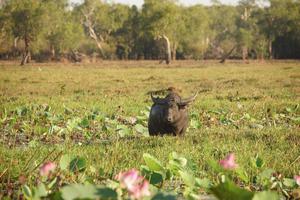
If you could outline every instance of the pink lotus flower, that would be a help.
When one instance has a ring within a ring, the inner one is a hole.
[[[133,199],[142,199],[142,197],[146,196],[150,196],[151,192],[150,194],[149,187],[149,183],[146,179],[141,185],[137,185],[137,186],[133,188],[133,190],[130,195],[131,195],[132,200]]]
[[[133,169],[126,172],[120,173],[117,175],[116,179],[120,181],[121,185],[121,187],[126,188],[129,190],[132,190],[134,188],[135,184],[139,182],[143,177],[141,177],[137,174],[139,173],[137,170]]]
[[[299,187],[300,185],[300,175],[296,175],[295,174],[294,179]]]
[[[140,199],[145,196],[149,196],[150,195],[149,186],[149,182],[146,180],[144,180],[144,177],[140,176],[138,171],[134,169],[133,169],[126,172],[122,172],[117,175],[115,179],[119,180],[121,187],[127,189],[127,190],[129,194],[132,199]]]
[[[56,166],[56,164],[52,162],[45,162],[40,168],[40,175],[43,176],[48,176],[50,173],[51,172],[55,170]]]
[[[219,164],[225,169],[227,169],[232,170],[237,168],[238,166],[235,162],[235,155],[233,153],[229,153],[231,154],[227,155],[224,159],[219,161]]]

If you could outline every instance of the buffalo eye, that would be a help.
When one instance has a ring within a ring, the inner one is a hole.
[[[178,105],[178,108],[181,109],[186,109],[187,105]]]

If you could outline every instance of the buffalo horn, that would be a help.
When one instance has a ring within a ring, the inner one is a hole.
[[[179,104],[182,105],[186,105],[194,101],[196,98],[198,94],[197,92],[196,94],[188,98],[184,99],[181,100]]]

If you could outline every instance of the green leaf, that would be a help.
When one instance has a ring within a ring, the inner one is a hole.
[[[169,156],[170,162],[169,160],[170,165],[171,163],[174,164],[176,163],[178,167],[179,165],[182,168],[186,167],[187,163],[187,159],[184,157],[179,156],[176,152],[172,152]]]
[[[147,153],[144,153],[143,156],[144,160],[151,171],[165,171],[164,167],[162,165],[159,160],[158,160],[154,157],[151,155]]]
[[[223,183],[222,183],[217,186],[212,188],[211,190],[214,195],[220,200],[250,200],[253,198],[254,194],[254,193],[240,188],[230,181],[229,182],[228,180]]]
[[[150,175],[149,176],[151,175],[151,171],[148,166],[144,165],[142,165],[140,166],[141,172],[144,176]]]
[[[68,131],[71,132],[75,130],[82,130],[82,129],[79,125],[81,121],[81,119],[77,117],[76,117],[72,119],[69,119],[66,124],[67,128]]]
[[[83,128],[88,128],[90,124],[90,121],[86,118],[82,119],[82,120],[79,125]]]
[[[192,118],[190,121],[190,127],[194,129],[198,129],[201,128],[201,123],[197,120]]]
[[[97,188],[97,192],[96,194],[98,198],[103,199],[109,199],[114,200],[112,199],[117,199],[118,195],[117,192],[110,188],[107,188],[103,187],[101,188]]]
[[[246,113],[245,112],[244,117],[245,119],[250,120],[251,118],[250,114]]]
[[[164,175],[158,172],[152,172],[149,179],[150,184],[154,185],[162,183],[164,180]]]
[[[253,198],[252,200],[278,200],[280,199],[278,195],[274,192],[268,191],[264,191],[262,192],[256,193]]]
[[[297,124],[300,124],[300,117],[291,117],[290,119]]]
[[[168,166],[168,167],[173,173],[178,174],[178,171],[183,169],[181,165],[177,162],[173,160],[170,160]]]
[[[255,163],[257,168],[262,168],[264,165],[265,164],[263,160],[262,160],[257,154]]]
[[[100,167],[98,171],[99,176],[104,176],[105,174],[104,168]]]
[[[61,189],[62,197],[65,200],[84,199],[95,199],[97,198],[96,193],[97,195],[97,188],[93,185],[85,185],[77,184],[73,184],[64,187]]]
[[[175,195],[166,193],[158,192],[160,193],[158,193],[151,198],[151,200],[176,200],[177,198]]]
[[[134,127],[135,131],[143,135],[143,136],[147,136],[145,137],[149,136],[148,129],[142,125],[140,124],[136,124]]]
[[[295,180],[293,179],[288,178],[284,178],[283,180],[283,184],[287,187],[289,188],[293,188],[297,185]]]
[[[212,182],[207,178],[205,178],[201,179],[197,178],[195,179],[196,183],[196,186],[206,189],[210,189],[212,186]]]
[[[189,173],[185,171],[179,171],[180,176],[183,180],[183,181],[185,184],[186,185],[190,187],[194,187],[196,182],[194,176]]]
[[[261,172],[258,176],[258,178],[262,181],[267,179],[268,181],[270,179],[272,175],[275,171],[272,169],[265,169],[265,170]]]
[[[163,172],[155,172],[150,170],[148,166],[144,165],[141,165],[141,169],[142,175],[146,177],[149,180],[150,184],[155,185],[163,182],[166,177],[166,174]]]
[[[30,188],[26,185],[25,184],[22,188],[23,193],[26,199],[31,199],[32,197],[32,192]]]
[[[191,191],[187,191],[186,195],[185,196],[186,199],[189,200],[201,200],[203,199],[214,200],[216,199],[211,197],[205,196],[203,196],[199,194],[195,194],[197,193]]]
[[[47,199],[56,200],[64,200],[62,197],[62,195],[60,191],[55,191],[57,192],[53,192],[47,196]]]
[[[171,180],[171,179],[173,176],[173,174],[171,170],[169,169],[167,169],[166,172],[166,180]]]
[[[180,170],[184,170],[189,168],[188,163],[188,160],[184,157],[180,156],[175,152],[171,152],[173,153],[169,154],[169,160],[168,167],[172,172],[173,173],[177,175],[179,175],[178,171]],[[190,162],[189,162],[190,165],[192,163]]]
[[[53,187],[57,180],[57,177],[56,177],[46,186],[50,189]]]
[[[69,166],[72,159],[70,155],[68,154],[64,154],[66,155],[62,155],[62,156],[59,163],[61,170],[67,170]]]
[[[288,113],[292,113],[293,111],[293,109],[288,107],[287,106],[286,110]]]
[[[70,167],[69,168],[71,172],[77,172],[84,171],[84,170],[86,167],[86,163],[85,159],[80,157],[78,157],[74,158],[70,163]]]
[[[117,133],[121,136],[119,137],[123,137],[127,135],[130,135],[130,129],[125,125],[117,125],[116,129]]]
[[[46,197],[47,195],[47,190],[44,184],[42,183],[40,183],[34,191],[34,199],[41,199],[41,197]]]
[[[29,111],[27,107],[23,106],[22,107],[18,107],[16,111],[17,115],[20,117],[26,115],[28,112]]]

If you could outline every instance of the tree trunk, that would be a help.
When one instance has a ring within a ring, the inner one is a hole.
[[[221,63],[225,63],[226,59],[231,55],[234,50],[235,50],[236,46],[234,46],[230,51],[223,56],[220,62]]]
[[[19,37],[15,37],[14,39],[13,52],[13,57],[17,57],[18,52],[16,51],[18,51],[17,46],[17,42],[18,44]]]
[[[268,46],[269,45],[268,49],[269,53],[269,59],[273,59],[273,52],[272,45],[272,41],[270,38],[269,42]]]
[[[171,51],[170,44],[169,40],[167,36],[163,35],[162,37],[165,41],[165,48],[166,52],[165,53],[165,59],[167,64],[169,64],[171,61]]]
[[[93,29],[90,29],[90,35],[94,40],[95,41],[98,48],[100,52],[102,57],[105,58],[105,54],[102,46],[98,38]]]
[[[81,62],[82,60],[82,58],[79,52],[72,50],[71,51],[71,56],[72,60],[76,63],[77,62]]]
[[[260,54],[260,61],[263,62],[264,60],[264,54],[263,50]]]
[[[26,35],[24,40],[25,44],[25,49],[21,63],[21,65],[26,65],[24,64],[29,63],[30,59],[30,54],[29,45],[30,41],[28,37]]]
[[[91,13],[88,14],[84,13],[83,14],[85,17],[85,23],[84,23],[87,28],[88,28],[90,37],[94,40],[100,52],[102,57],[105,58],[105,54],[103,48],[101,44],[101,41],[103,41],[103,38],[100,36],[98,37],[94,30],[90,17]]]
[[[31,53],[28,49],[28,54],[27,63],[30,63],[31,61]]]
[[[174,42],[172,52],[172,60],[176,60],[176,54],[177,46]]]
[[[247,62],[248,53],[248,49],[247,46],[243,46],[242,49],[242,57],[243,61]]]
[[[56,53],[55,49],[53,45],[51,45],[51,60],[55,60],[56,54]]]
[[[17,48],[17,44],[19,37],[15,37],[14,40],[14,48],[16,49]]]

